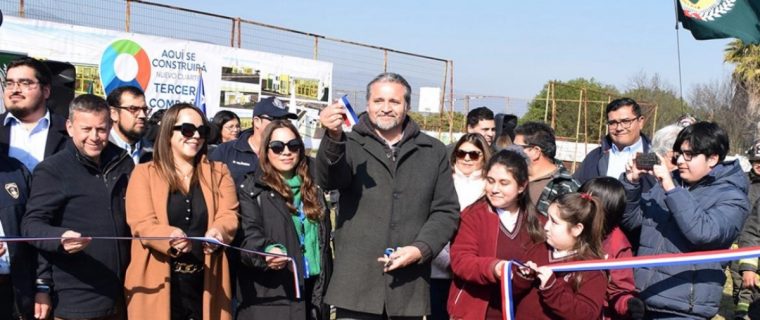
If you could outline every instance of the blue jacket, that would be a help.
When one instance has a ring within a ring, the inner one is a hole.
[[[95,163],[80,153],[70,140],[65,149],[42,161],[34,170],[31,191],[24,216],[21,223],[21,233],[27,237],[60,237],[66,230],[73,230],[85,236],[132,236],[126,221],[124,201],[128,180],[135,163],[124,150],[111,143],[100,153],[100,164]],[[51,265],[52,273],[55,316],[63,318],[97,318],[111,315],[123,305],[123,286],[124,276],[129,260],[131,242],[125,241],[114,241],[94,240],[83,250],[74,254],[65,253],[59,241],[40,241],[32,243]]]
[[[738,236],[751,208],[747,197],[748,181],[737,160],[719,164],[703,179],[690,187],[685,186],[678,173],[674,173],[674,181],[677,187],[666,193],[659,183],[643,194],[641,185],[622,179],[626,191],[627,205],[621,224],[624,229],[641,229],[639,256],[679,253],[730,248]],[[636,286],[649,309],[687,317],[712,318],[717,312],[721,301],[723,286],[725,282],[724,266],[719,263],[705,263],[705,264],[634,269]]]
[[[248,140],[253,133],[252,128],[242,132],[236,140],[226,142],[219,145],[209,154],[209,160],[221,162],[225,163],[229,169],[236,186],[239,188],[245,179],[246,174],[255,172],[258,167],[258,157],[249,145]]]

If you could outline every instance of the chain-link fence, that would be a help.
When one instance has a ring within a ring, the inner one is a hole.
[[[131,32],[208,43],[331,62],[333,63],[333,78],[334,98],[347,93],[357,111],[365,110],[365,85],[377,74],[386,71],[399,73],[409,81],[413,89],[412,109],[416,111],[419,99],[418,92],[419,87],[440,87],[448,102],[443,108],[447,110],[451,107],[452,62],[445,59],[329,37],[266,24],[237,17],[232,17],[140,0],[104,0],[94,1],[72,0],[0,0],[0,10],[7,15],[106,29]]]

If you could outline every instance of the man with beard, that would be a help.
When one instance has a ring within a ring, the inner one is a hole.
[[[4,104],[7,111],[0,115],[0,152],[21,161],[31,172],[39,162],[64,148],[68,135],[65,128],[65,118],[51,113],[46,106],[46,102],[50,95],[52,78],[51,73],[47,66],[40,61],[32,58],[24,57],[10,62],[7,68],[6,78],[4,82]]]
[[[141,89],[131,86],[125,86],[114,89],[107,97],[107,102],[110,108],[110,116],[113,122],[113,126],[109,135],[109,140],[116,145],[127,151],[135,164],[147,162],[152,160],[152,146],[150,142],[143,138],[147,128],[147,120],[150,109],[147,107],[144,94]]]
[[[347,133],[343,133],[342,126],[346,111],[340,103],[334,103],[320,112],[320,122],[327,129],[317,155],[317,181],[326,190],[339,190],[340,196],[334,241],[335,255],[334,269],[324,303],[335,305],[338,319],[420,319],[430,313],[429,282],[432,260],[453,236],[459,222],[459,206],[454,188],[446,147],[439,141],[421,132],[419,127],[408,115],[411,97],[411,87],[403,77],[394,73],[382,73],[367,85],[367,113],[360,115],[358,123]]]

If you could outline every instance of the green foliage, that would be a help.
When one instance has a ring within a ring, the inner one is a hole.
[[[633,78],[631,88],[624,93],[620,93],[614,86],[601,83],[593,79],[580,78],[568,81],[554,81],[554,92],[549,98],[547,122],[552,123],[552,103],[556,103],[555,120],[555,131],[557,136],[566,138],[575,139],[578,126],[579,105],[581,109],[581,116],[580,129],[578,133],[579,141],[584,141],[584,134],[588,134],[588,142],[594,143],[599,141],[606,133],[606,115],[604,111],[609,101],[622,97],[630,97],[637,101],[642,107],[642,113],[647,120],[643,130],[645,134],[651,135],[654,130],[674,121],[683,114],[691,111],[687,104],[681,102],[674,89],[663,82],[657,74],[651,77],[641,74]],[[552,82],[548,82],[529,104],[528,111],[521,119],[521,123],[528,121],[543,121],[545,116],[547,91]]]
[[[738,81],[748,91],[754,94],[760,93],[760,45],[756,44],[746,44],[737,39],[729,43],[727,47],[724,51],[724,61],[736,65],[733,74],[734,80]]]
[[[422,113],[411,111],[407,114],[424,130],[435,131],[449,132],[449,127],[448,112],[443,114],[437,114],[431,113],[425,115]],[[465,118],[464,114],[460,112],[453,112],[453,132],[464,131]]]
[[[555,132],[558,137],[575,138],[578,121],[578,110],[580,105],[582,112],[585,104],[587,118],[581,112],[580,134],[580,141],[584,141],[584,126],[590,143],[597,142],[604,133],[606,129],[602,124],[604,120],[600,115],[607,103],[619,95],[618,91],[614,86],[603,84],[593,79],[578,78],[567,81],[554,81],[554,93],[548,98],[555,100],[549,101],[548,108],[547,123],[552,123],[552,102],[556,103],[555,124]],[[550,83],[548,82],[529,104],[527,113],[520,119],[521,123],[529,121],[543,121],[547,104],[546,103],[547,93]],[[579,99],[583,99],[584,103],[579,103]],[[582,88],[585,94],[581,97]]]
[[[660,128],[672,123],[685,113],[693,113],[690,107],[678,97],[676,90],[663,82],[658,74],[648,77],[644,74],[640,74],[633,78],[631,88],[622,95],[632,98],[640,104],[643,110],[642,111],[646,118],[646,123],[643,132],[651,137],[653,133],[653,128]],[[655,119],[655,106],[657,113]]]

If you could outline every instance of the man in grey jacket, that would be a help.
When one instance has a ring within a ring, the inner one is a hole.
[[[430,313],[429,292],[430,261],[452,237],[458,225],[459,209],[445,147],[441,142],[421,132],[417,124],[407,116],[410,106],[411,88],[404,78],[395,73],[382,73],[367,85],[367,111],[349,133],[342,132],[342,125],[346,110],[336,103],[325,108],[320,115],[320,121],[327,131],[321,143],[317,157],[318,181],[326,190],[338,189],[341,194],[336,224],[334,273],[324,302],[337,306],[337,319],[374,319],[421,318]],[[385,249],[392,249],[386,257]]]

